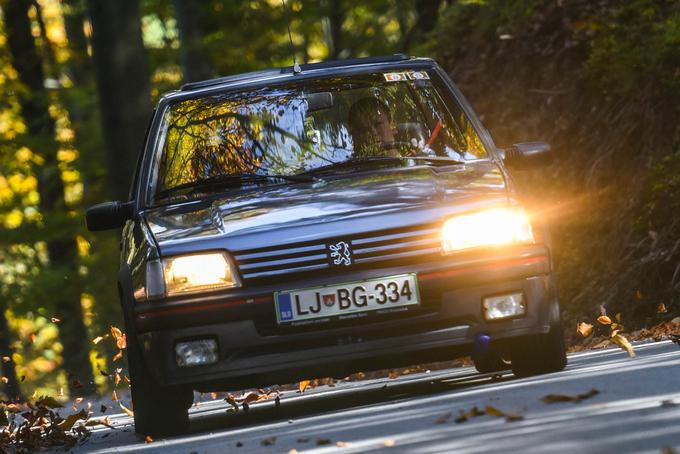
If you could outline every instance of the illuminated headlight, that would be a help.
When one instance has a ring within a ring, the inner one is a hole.
[[[533,242],[534,239],[530,222],[526,213],[518,208],[500,208],[452,217],[447,220],[442,227],[441,238],[442,252],[449,253],[471,248],[486,246],[495,246],[508,244]]]
[[[166,294],[173,295],[241,286],[236,273],[226,253],[220,252],[208,253],[171,257],[163,260],[163,270]]]
[[[523,293],[519,292],[510,294],[495,296],[484,298],[482,304],[485,318],[488,320],[497,320],[525,315],[526,309]]]

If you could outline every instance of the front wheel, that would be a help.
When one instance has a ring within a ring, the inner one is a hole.
[[[189,427],[188,410],[193,402],[193,390],[176,386],[166,387],[158,385],[149,372],[143,360],[140,348],[135,339],[128,339],[128,363],[130,374],[135,426],[135,431],[139,434],[157,436],[169,436],[183,433],[187,431]]]
[[[561,321],[552,325],[549,333],[530,336],[515,340],[511,350],[511,360],[513,373],[518,377],[523,377],[561,371],[566,367],[567,360],[566,355],[566,349]]]

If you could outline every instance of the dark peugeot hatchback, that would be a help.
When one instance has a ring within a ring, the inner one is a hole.
[[[87,211],[87,224],[92,231],[123,227],[118,284],[128,338],[128,356],[137,431],[151,435],[185,430],[194,390],[223,390],[286,383],[310,377],[341,376],[360,370],[392,367],[471,354],[480,373],[510,368],[519,376],[563,370],[566,360],[546,227],[540,218],[526,211],[518,201],[508,170],[535,167],[550,161],[549,145],[537,141],[499,149],[447,74],[431,59],[396,56],[320,63],[258,72],[189,84],[162,97],[155,111],[128,201],[98,204]]]

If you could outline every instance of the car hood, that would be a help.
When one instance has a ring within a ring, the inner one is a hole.
[[[408,226],[435,222],[452,213],[479,209],[485,206],[506,203],[508,195],[506,183],[498,167],[488,160],[472,163],[443,167],[418,166],[335,177],[322,183],[287,184],[228,194],[208,200],[192,201],[146,210],[145,218],[163,254],[171,254],[210,249],[243,249],[312,240],[387,228]]]

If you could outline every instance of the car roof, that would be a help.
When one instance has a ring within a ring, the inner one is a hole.
[[[235,85],[246,86],[250,83],[257,83],[285,79],[296,75],[303,76],[312,73],[318,77],[332,75],[343,70],[368,66],[375,66],[377,70],[382,67],[390,67],[419,62],[429,66],[434,64],[434,60],[427,58],[410,57],[403,54],[397,54],[386,56],[353,58],[340,60],[332,60],[300,65],[301,72],[295,75],[293,66],[268,69],[226,76],[208,80],[187,83],[181,86],[180,90],[175,91],[165,94],[164,99],[190,96],[201,92],[217,90]]]

